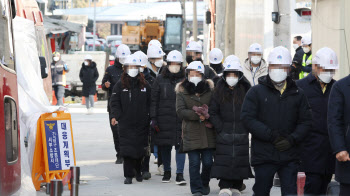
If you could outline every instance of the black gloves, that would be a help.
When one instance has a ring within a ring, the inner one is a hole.
[[[288,150],[294,145],[294,141],[293,137],[289,136],[287,138],[281,137],[276,138],[274,142],[273,143],[276,149],[280,151],[281,152]]]

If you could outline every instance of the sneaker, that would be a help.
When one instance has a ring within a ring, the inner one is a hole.
[[[203,186],[203,195],[209,195],[210,191],[210,186]]]
[[[194,193],[193,196],[202,196],[202,193],[198,192],[196,193]]]
[[[164,166],[162,165],[161,164],[158,168],[158,173],[155,175],[164,176]]]
[[[132,178],[127,178],[129,177],[125,178],[124,183],[125,184],[132,184]]]
[[[93,114],[94,112],[94,107],[91,107],[90,110],[90,114]]]
[[[164,174],[164,176],[162,180],[163,183],[169,183],[171,180],[170,181],[171,177],[171,171],[165,171]]]
[[[182,173],[178,173],[180,174],[177,174],[176,179],[176,184],[181,186],[182,185],[186,185],[187,183],[184,178]]]
[[[143,172],[142,176],[144,180],[149,180],[151,177],[151,173],[149,172]]]
[[[117,156],[117,161],[116,159],[115,164],[123,164],[123,157],[119,156]]]
[[[139,175],[136,175],[136,179],[138,182],[142,182],[143,180],[143,176],[141,174],[137,174]]]
[[[221,191],[220,189],[219,196],[232,196],[232,193],[230,189],[222,189]]]
[[[157,158],[154,160],[154,164],[158,164],[158,159]]]
[[[241,192],[239,190],[235,189],[231,189],[231,196],[241,196]]]

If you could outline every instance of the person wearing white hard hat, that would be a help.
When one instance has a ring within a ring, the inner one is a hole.
[[[189,64],[194,61],[201,61],[203,64],[202,55],[202,47],[198,42],[192,41],[187,45],[186,50],[186,60],[187,64]],[[217,75],[213,68],[212,68],[208,65],[204,65],[204,78],[207,79],[214,79]]]
[[[163,61],[164,54],[163,50],[158,46],[154,44],[155,45],[150,45],[147,50],[148,64],[149,65],[147,65],[153,76],[155,77],[160,73],[162,68],[164,64],[164,59]]]
[[[109,119],[111,118],[110,105],[110,101],[112,94],[112,90],[115,85],[120,79],[123,73],[123,64],[125,63],[126,57],[130,55],[131,54],[130,50],[128,46],[124,44],[122,44],[118,46],[115,56],[116,56],[114,63],[114,65],[107,67],[101,85],[103,90],[108,92],[108,99],[107,110],[109,113]],[[118,126],[113,126],[111,123],[110,125],[113,135],[114,145],[116,153],[116,159],[115,164],[121,164],[123,163],[123,159],[119,154],[120,148],[119,139],[119,135]]]
[[[154,39],[150,41],[148,45],[149,48],[151,45],[154,45],[159,47],[162,48],[162,44],[158,41],[160,40]]]
[[[300,36],[295,36],[293,39],[293,47],[295,50],[295,55],[294,55],[292,63],[290,76],[291,76],[293,80],[299,80],[299,75],[301,71],[303,56],[304,56],[304,52],[302,46],[302,42],[301,44],[302,37]]]
[[[53,91],[54,89],[55,96],[57,100],[57,104],[55,105],[62,106],[63,106],[63,100],[65,91],[66,81],[66,73],[70,72],[69,71],[68,66],[61,58],[61,54],[58,52],[53,52],[53,60],[51,64],[51,68],[52,86]]]
[[[145,156],[149,156],[148,148],[149,144],[148,142],[149,134],[149,117],[151,97],[151,87],[140,72],[140,68],[141,64],[138,55],[133,54],[133,55],[128,56],[124,64],[124,72],[120,80],[114,87],[111,99],[111,124],[115,127],[118,123],[120,138],[120,154],[124,159],[123,167],[124,169],[124,175],[125,179],[124,184],[132,184],[132,178],[136,177],[137,182],[143,182],[142,169],[142,161]]]
[[[223,59],[223,54],[221,50],[217,48],[214,48],[210,51],[209,56],[210,67],[220,76],[222,75],[224,68],[222,63]]]
[[[182,55],[179,51],[173,49],[167,56],[167,66],[164,67],[162,71],[157,77],[152,87],[151,118],[151,126],[154,132],[154,144],[158,146],[161,153],[163,165],[164,165],[164,175],[162,181],[164,183],[170,182],[171,178],[171,154],[173,146],[175,146],[176,154],[176,185],[185,185],[186,182],[183,176],[186,156],[185,154],[179,152],[182,132],[181,121],[177,116],[175,107],[176,103],[175,85],[185,78],[185,72],[182,64],[183,60]]]
[[[253,187],[254,195],[269,196],[275,173],[278,173],[281,184],[281,195],[297,195],[297,186],[296,182],[301,152],[300,146],[312,127],[312,118],[311,109],[308,103],[307,98],[303,90],[297,86],[293,80],[288,75],[288,71],[292,61],[291,54],[285,47],[280,46],[273,49],[268,56],[269,70],[268,75],[259,78],[259,84],[251,88],[246,95],[242,108],[241,119],[244,125],[252,135],[251,146],[251,164],[254,168],[255,178],[255,183]]]
[[[268,68],[266,62],[263,58],[263,49],[261,45],[257,43],[251,44],[248,50],[248,58],[245,60],[243,68],[243,72],[245,76],[249,81],[252,86],[258,85],[258,79],[263,76],[266,76],[268,72]]]
[[[301,167],[306,174],[306,178],[304,190],[304,194],[309,195],[326,195],[328,186],[334,173],[335,163],[335,157],[331,148],[330,142],[328,134],[327,121],[328,103],[330,94],[332,87],[335,82],[333,78],[335,71],[339,68],[337,56],[332,49],[325,47],[317,51],[316,55],[313,58],[313,73],[302,79],[297,81],[296,84],[302,89],[303,89],[307,97],[311,107],[313,116],[313,125],[309,135],[303,142],[302,152]]]
[[[85,98],[86,107],[87,109],[87,113],[90,114],[93,112],[94,104],[94,96],[96,93],[96,82],[99,76],[96,63],[92,61],[92,57],[91,55],[87,55],[84,57],[84,61],[80,70],[79,77],[82,83],[83,83],[82,94]]]
[[[189,163],[190,185],[192,194],[197,196],[202,195],[207,195],[211,192],[209,186],[211,169],[213,162],[213,158],[216,141],[216,134],[211,123],[208,120],[210,116],[208,112],[209,107],[208,106],[210,103],[214,86],[214,82],[212,80],[204,78],[204,65],[199,61],[193,61],[186,67],[186,78],[181,82],[177,84],[175,89],[176,93],[176,110],[179,117],[182,121],[182,151],[188,153]],[[201,167],[203,171],[199,171]]]
[[[249,162],[249,134],[239,118],[245,95],[251,86],[248,80],[243,75],[243,70],[239,61],[232,60],[226,62],[224,65],[223,75],[216,85],[211,103],[209,107],[210,121],[213,125],[216,133],[225,137],[217,137],[216,142],[216,154],[213,166],[211,172],[211,178],[216,178],[220,180],[219,185],[220,189],[219,196],[233,195],[241,195],[241,191],[245,189],[243,182],[244,179],[253,178]],[[234,141],[227,140],[227,138],[236,138]],[[229,175],[232,174],[239,174],[240,175]],[[231,162],[228,166],[227,162]]]
[[[140,68],[140,73],[143,73],[145,78],[150,85],[152,86],[153,83],[155,79],[156,78],[151,75],[151,71],[147,68],[147,66],[149,62],[148,63],[148,58],[146,54],[141,51],[136,51],[138,52],[133,53],[139,56],[141,65]]]
[[[302,38],[302,45],[304,53],[302,61],[302,65],[300,74],[299,75],[299,79],[301,79],[307,76],[312,70],[312,43],[311,38],[310,36],[306,36]]]
[[[328,108],[328,113],[327,117],[328,121],[328,132],[333,153],[336,157],[335,176],[335,180],[340,183],[340,191],[339,196],[345,196],[350,195],[350,159],[349,155],[350,151],[350,89],[350,75],[345,77],[334,83],[329,97]],[[333,62],[329,61],[329,64],[338,65],[338,62],[333,60]]]

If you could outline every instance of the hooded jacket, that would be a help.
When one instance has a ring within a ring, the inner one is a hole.
[[[95,95],[96,93],[96,82],[99,76],[98,69],[97,71],[96,63],[92,61],[90,66],[86,66],[83,62],[80,72],[79,76],[81,81],[83,84],[82,94],[84,97],[88,97],[90,95]]]

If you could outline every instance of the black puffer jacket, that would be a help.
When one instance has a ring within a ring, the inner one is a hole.
[[[127,76],[130,80],[130,89],[123,88],[120,80],[113,88],[113,93],[111,99],[111,118],[115,118],[118,122],[120,139],[120,155],[136,159],[144,157],[145,152],[145,147],[148,146],[149,126],[149,112],[151,97],[151,89],[147,82],[146,88],[140,89],[139,85],[139,81],[135,78],[131,78]]]
[[[252,135],[251,150],[251,162],[253,166],[256,165],[266,163],[275,163],[279,164],[285,162],[300,160],[300,144],[310,131],[312,124],[312,119],[311,110],[306,97],[302,89],[298,88],[293,80],[289,76],[287,79],[287,85],[286,89],[282,95],[280,93],[274,86],[268,74],[267,76],[259,77],[259,84],[251,88],[248,92],[245,98],[242,109],[241,118],[244,124]],[[290,139],[293,146],[287,151],[281,152],[274,147],[273,142],[278,136],[278,135]]]
[[[149,84],[151,86],[152,86],[155,80],[155,78],[151,75],[151,71],[147,68],[146,67],[143,73],[145,78]]]
[[[83,62],[82,66],[79,76],[81,81],[83,84],[82,94],[84,97],[88,97],[90,95],[95,95],[96,93],[96,82],[99,76],[99,74],[95,62],[92,62],[90,66],[83,65],[85,64]]]
[[[211,177],[214,178],[230,180],[241,180],[253,177],[250,166],[249,159],[249,134],[240,119],[242,103],[234,103],[234,91],[240,91],[245,94],[250,89],[250,82],[243,77],[238,83],[232,91],[224,80],[220,79],[215,90],[209,107],[210,121],[214,126],[217,133],[216,140],[216,152],[214,164],[211,171]],[[220,100],[220,94],[231,95],[232,99],[229,101]],[[223,91],[218,91],[218,88],[223,88]]]
[[[151,118],[157,121],[160,131],[159,133],[154,133],[154,144],[159,146],[168,145],[179,145],[181,140],[181,125],[182,121],[178,117],[176,111],[176,98],[175,87],[177,83],[183,80],[185,75],[183,68],[178,74],[174,74],[169,71],[167,67],[164,67],[161,74],[157,76],[157,77],[152,87]]]

